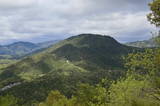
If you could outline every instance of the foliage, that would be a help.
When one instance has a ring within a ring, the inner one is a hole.
[[[145,50],[145,52],[132,53],[127,56],[125,60],[126,62],[125,66],[128,70],[139,73],[140,74],[147,74],[152,72],[156,70],[156,69],[157,64],[156,66],[155,61],[157,58],[155,55],[157,54],[155,49],[149,49]]]
[[[132,54],[128,54],[130,55],[126,58],[126,66],[129,71],[126,77],[117,82],[112,84],[110,90],[110,101],[112,105],[117,106],[159,106],[160,104],[160,72],[159,74],[160,66],[160,57],[159,59],[160,54],[160,50],[158,49],[153,49],[155,50],[149,49],[144,52]]]
[[[148,16],[148,19],[151,23],[152,24],[156,25],[158,28],[160,25],[160,0],[155,0],[149,4],[150,8],[152,12],[149,14],[148,14],[147,18]]]
[[[81,84],[79,87],[75,96],[76,98],[76,102],[82,105],[83,106],[83,105],[86,106],[101,105],[105,105],[106,102],[108,98],[107,97],[107,93],[106,89],[100,86],[101,85],[91,86],[87,84]]]
[[[149,81],[145,80],[138,80],[132,77],[133,76],[128,76],[130,77],[127,77],[127,79],[116,82],[118,83],[112,84],[112,86],[110,88],[110,96],[109,94],[110,98],[110,105],[115,106],[158,106],[160,105],[160,101],[150,95],[158,95],[160,96],[158,93],[152,91],[154,88],[151,86]]]
[[[58,91],[52,91],[49,95],[44,103],[41,103],[37,106],[69,106],[70,102],[69,104],[70,101],[63,95]]]
[[[17,60],[13,59],[0,59],[0,70],[1,70],[7,67],[8,66],[17,62]],[[1,71],[0,72],[1,74]]]
[[[47,99],[44,103],[40,103],[39,106],[105,106],[107,102],[106,93],[107,95],[106,89],[100,86],[101,85],[93,86],[92,86],[88,84],[82,84],[78,86],[80,87],[79,88],[76,93],[72,98],[68,99],[60,93],[58,92],[60,91],[52,91],[47,98]]]
[[[7,96],[1,96],[0,99],[0,106],[18,106],[17,103],[18,100],[14,97],[9,95],[5,95]]]

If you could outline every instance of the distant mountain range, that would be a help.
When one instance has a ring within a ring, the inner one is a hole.
[[[59,42],[61,40],[52,40],[54,41],[50,41],[34,44],[36,43],[26,42],[16,42],[12,44],[2,46],[1,44],[0,47],[0,59],[4,59],[8,58],[10,59],[15,58],[19,58],[32,53],[35,53],[40,50],[48,47],[54,44]],[[142,48],[148,48],[157,47],[157,45],[154,40],[155,39],[148,39],[150,40],[139,41],[126,43],[125,45],[130,46]]]
[[[49,47],[50,46],[58,42],[60,40],[53,40],[55,41],[50,41],[34,44],[36,43],[24,42],[16,42],[12,44],[1,46],[0,47],[0,57],[1,59],[6,58],[15,58],[23,56],[33,52],[37,50],[38,50]]]
[[[155,43],[155,39],[154,38],[150,38],[152,39],[142,41],[138,41],[126,43],[126,45],[135,47],[144,48],[150,48],[157,47],[159,46]]]
[[[33,101],[41,101],[45,99],[48,94],[51,90],[59,90],[64,94],[69,97],[73,94],[77,84],[83,82],[83,83],[96,84],[102,80],[100,79],[106,78],[114,80],[120,77],[125,73],[123,65],[123,61],[122,57],[139,49],[121,44],[111,37],[93,34],[83,34],[71,37],[65,40],[59,42],[52,46],[51,47],[27,57],[20,61],[4,69],[0,76],[0,86],[1,90],[3,90],[10,85],[16,85],[17,83],[20,85],[15,86],[0,93],[4,95],[7,94],[11,94],[16,97],[20,98],[22,104],[26,104],[26,106],[30,106],[26,103],[30,103]],[[29,49],[37,48],[37,46],[32,44],[26,44]],[[26,96],[26,94],[29,95],[30,96]]]

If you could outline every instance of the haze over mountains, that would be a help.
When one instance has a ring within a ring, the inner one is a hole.
[[[47,48],[52,45],[60,41],[61,40],[52,40],[54,41],[49,41],[38,43],[25,42],[21,41],[6,45],[0,45],[0,57],[1,59],[14,58],[12,59],[16,58],[19,58],[31,53],[35,52],[42,49]],[[144,48],[148,48],[157,47],[157,45],[152,37],[151,39],[142,41],[138,41],[125,43],[125,45],[135,47]]]
[[[144,48],[149,48],[158,47],[158,43],[157,45],[155,41],[152,37],[151,39],[142,41],[138,41],[126,43],[126,45],[135,47]]]
[[[52,40],[54,41],[49,41],[38,43],[34,43],[21,41],[6,45],[0,45],[0,60],[1,58],[0,62],[1,66],[0,67],[1,68],[5,67],[21,59],[26,56],[30,55],[35,54],[44,50],[45,49],[46,49],[52,45],[56,44],[57,43],[62,40]],[[155,44],[154,39],[148,39],[150,40],[141,41],[126,43],[125,45],[134,47],[143,48],[147,48],[156,47],[156,42]],[[83,35],[85,35],[84,33]],[[90,35],[92,35],[91,33]],[[68,46],[70,46],[69,44]]]
[[[50,41],[39,43],[35,44],[37,43],[25,42],[21,42],[23,41],[12,43],[12,44],[0,46],[0,58],[4,59],[7,58],[17,58],[23,56],[24,56],[37,50],[38,50],[49,47],[50,46],[58,42],[60,40],[53,40],[55,41]]]
[[[33,52],[37,52],[35,51],[46,48],[60,41],[61,40],[54,40],[52,41],[48,41],[40,43],[22,42],[24,41],[21,41],[17,42],[7,45],[0,45],[0,57],[1,59],[12,58],[18,58],[24,56]],[[148,48],[157,47],[157,45],[154,40],[155,39],[150,38],[152,39],[142,41],[138,41],[126,43],[125,45],[135,47],[144,48]]]

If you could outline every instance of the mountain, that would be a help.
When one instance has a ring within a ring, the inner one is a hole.
[[[135,47],[146,48],[150,48],[157,47],[159,46],[155,43],[155,39],[154,38],[150,38],[152,39],[142,41],[138,41],[126,43],[126,45]]]
[[[16,42],[12,44],[1,46],[0,47],[0,54],[1,58],[0,56],[1,59],[10,58],[15,58],[23,56],[31,53],[37,50],[44,48],[46,48],[58,42],[60,40],[53,40],[55,41],[51,41],[39,43],[36,44],[28,42]]]
[[[83,34],[71,37],[56,44],[41,52],[36,53],[31,56],[27,57],[20,61],[4,69],[0,76],[0,91],[1,95],[11,94],[16,97],[21,98],[20,104],[25,104],[28,106],[34,101],[41,101],[45,99],[51,90],[58,90],[64,94],[68,97],[71,97],[74,92],[76,88],[78,83],[84,83],[95,84],[99,83],[102,79],[107,77],[109,79],[115,80],[121,77],[125,73],[123,65],[123,61],[122,57],[127,55],[129,53],[139,50],[139,49],[132,47],[126,46],[119,43],[113,38],[108,36],[104,36],[95,34]],[[16,84],[18,86],[12,86]],[[25,96],[29,94],[31,96]]]
[[[53,41],[48,41],[40,43],[37,43],[38,46],[39,44],[40,48],[45,48],[50,46],[59,42],[61,40],[51,40]]]
[[[37,45],[32,43],[26,42],[17,42],[9,45],[3,46],[0,47],[0,54],[3,55],[12,55],[12,56],[16,55],[17,56],[29,53],[34,50],[34,49],[38,47]]]

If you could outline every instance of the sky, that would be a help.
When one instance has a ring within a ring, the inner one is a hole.
[[[98,34],[109,35],[113,37],[120,42],[128,42],[147,39],[151,38],[151,32],[157,29],[147,21],[146,15],[150,12],[148,4],[151,0],[0,0],[0,44],[5,44],[20,41],[40,42],[59,39],[62,39],[83,33],[91,33]]]

